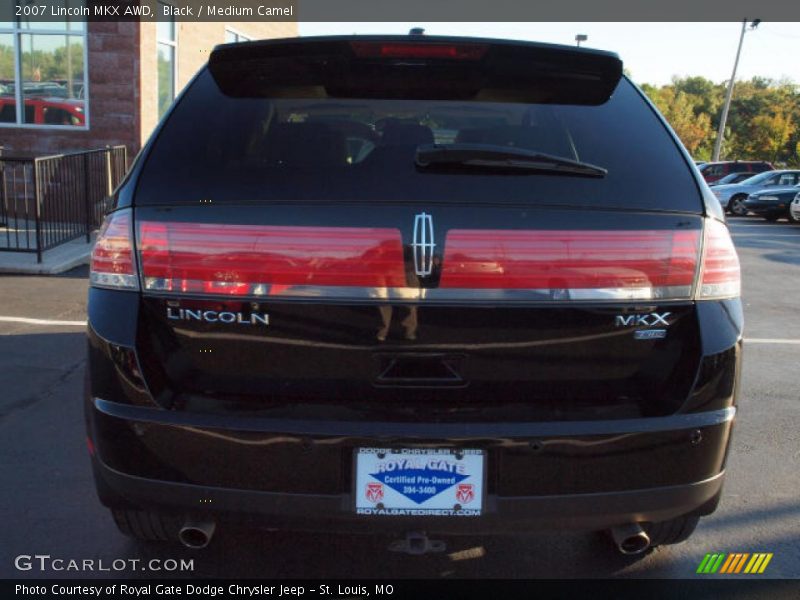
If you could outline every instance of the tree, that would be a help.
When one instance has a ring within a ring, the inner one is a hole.
[[[711,137],[712,132],[710,116],[705,113],[695,114],[696,101],[688,94],[682,91],[678,91],[672,86],[665,86],[657,90],[648,85],[645,90],[691,154],[696,155],[703,145],[707,145]]]
[[[715,84],[711,81],[702,77],[696,76],[681,79],[677,78],[673,78],[672,86],[678,91],[683,92],[690,96],[694,105],[694,110],[696,115],[704,114],[715,115],[720,111],[724,101],[725,87],[722,85]]]
[[[695,116],[694,107],[689,95],[683,92],[673,93],[673,97],[668,110],[665,116],[689,152],[693,155],[703,143],[708,141],[712,132],[710,115],[703,113]]]
[[[750,80],[736,83],[724,138],[723,159],[739,159],[768,160],[777,164],[800,165],[800,86],[788,80],[774,81],[760,76]],[[660,87],[644,84],[642,88],[669,122],[683,143],[696,159],[709,159],[718,127],[726,86],[725,82],[715,83],[702,77],[673,78],[671,83]]]
[[[775,162],[782,158],[782,151],[786,148],[790,138],[796,127],[790,116],[780,109],[772,114],[760,114],[753,118],[754,135],[751,142],[754,154],[767,157],[770,161]]]

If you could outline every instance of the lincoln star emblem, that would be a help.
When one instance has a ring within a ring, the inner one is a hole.
[[[414,262],[415,273],[419,276],[428,276],[432,274],[434,250],[436,246],[434,238],[434,231],[433,227],[432,216],[423,212],[415,216],[412,245]]]

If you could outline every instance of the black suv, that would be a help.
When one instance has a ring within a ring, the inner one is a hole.
[[[89,363],[85,398],[89,447],[99,495],[124,533],[146,540],[177,540],[201,548],[224,523],[311,530],[410,532],[408,551],[425,551],[430,533],[501,533],[553,528],[611,531],[620,551],[634,553],[683,540],[719,503],[736,403],[742,336],[739,262],[720,209],[677,138],[647,99],[623,74],[615,54],[578,48],[483,39],[390,36],[306,38],[220,46],[163,119],[117,192],[93,253],[89,297]]]

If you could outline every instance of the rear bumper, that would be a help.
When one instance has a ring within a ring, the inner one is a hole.
[[[723,484],[724,472],[707,480],[684,485],[617,492],[566,495],[505,497],[489,494],[486,500],[485,513],[477,517],[389,517],[356,515],[352,508],[353,500],[351,494],[293,494],[200,486],[142,478],[124,474],[98,463],[94,474],[135,506],[191,515],[200,515],[231,522],[254,522],[264,527],[301,531],[322,531],[359,533],[382,532],[388,533],[419,528],[430,533],[468,534],[510,534],[529,531],[566,530],[600,530],[631,522],[657,522],[667,520],[712,505],[706,512],[714,509]]]
[[[646,419],[581,422],[492,423],[455,424],[297,421],[203,415],[132,406],[94,399],[87,403],[90,431],[96,451],[94,465],[101,498],[108,505],[123,504],[187,514],[212,512],[215,519],[257,520],[270,527],[324,531],[395,531],[409,528],[456,533],[496,533],[551,529],[601,529],[632,521],[661,521],[699,509],[711,512],[723,482],[724,465],[735,408]],[[487,453],[487,497],[483,516],[462,518],[361,516],[353,513],[353,450],[361,446],[483,448]]]

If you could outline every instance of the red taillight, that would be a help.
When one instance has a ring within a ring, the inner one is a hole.
[[[453,230],[447,235],[441,282],[441,288],[516,289],[557,291],[572,299],[627,299],[690,298],[699,252],[700,231],[640,230],[636,231],[542,230]]]
[[[389,58],[443,59],[460,60],[480,60],[487,51],[488,46],[484,44],[435,44],[431,43],[375,42],[352,42],[351,47],[358,58]]]
[[[110,214],[106,217],[98,235],[91,257],[91,264],[90,281],[92,286],[120,289],[138,289],[138,280],[134,261],[131,210],[127,209]]]
[[[702,270],[696,296],[698,300],[707,299],[717,299],[739,297],[741,292],[741,277],[739,260],[730,234],[725,224],[712,219],[707,219],[705,224]]]
[[[405,275],[400,230],[385,228],[310,227],[209,224],[168,222],[141,222],[139,228],[139,244],[145,289],[155,291],[228,295],[266,295],[280,293],[288,287],[303,286],[317,287],[360,286],[383,288],[405,286]]]

